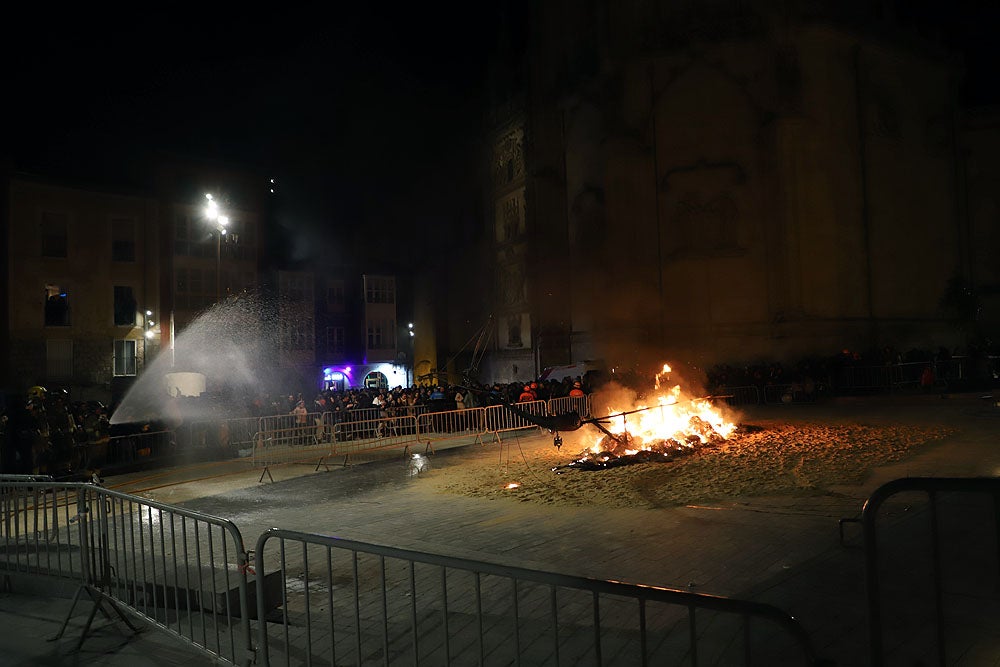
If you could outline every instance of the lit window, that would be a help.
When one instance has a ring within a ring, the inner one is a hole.
[[[56,285],[49,284],[45,286],[44,322],[46,326],[70,326],[70,311],[68,294]]]
[[[117,376],[136,376],[136,340],[119,339],[114,341],[113,375]]]

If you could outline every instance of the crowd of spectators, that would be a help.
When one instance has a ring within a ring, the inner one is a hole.
[[[25,397],[13,397],[5,402],[0,411],[0,469],[9,474],[47,474],[55,476],[65,476],[82,470],[86,467],[89,448],[95,445],[107,444],[111,435],[110,414],[106,406],[96,401],[71,401],[66,391],[47,391],[40,387],[33,387]]]
[[[37,386],[26,396],[9,396],[0,407],[0,471],[9,474],[48,474],[60,477],[86,475],[91,467],[133,461],[137,455],[134,444],[115,450],[118,436],[127,439],[138,434],[176,431],[177,439],[171,438],[171,445],[187,442],[193,437],[184,426],[196,422],[221,421],[232,418],[289,415],[304,425],[310,413],[332,413],[334,423],[373,420],[385,417],[449,411],[524,401],[523,394],[528,390],[531,400],[543,401],[591,390],[589,378],[570,380],[484,384],[476,383],[426,385],[388,388],[350,388],[342,391],[296,392],[271,395],[182,398],[167,398],[161,418],[114,424],[109,423],[115,408],[95,401],[73,402],[64,390],[47,391]],[[220,441],[226,439],[213,431],[211,440]]]
[[[341,391],[331,389],[318,392],[310,396],[304,392],[284,394],[279,396],[260,396],[253,398],[248,416],[262,416],[292,414],[300,404],[309,414],[330,412],[336,415],[345,415],[357,410],[374,410],[392,415],[413,414],[417,412],[438,412],[535,400],[546,401],[550,399],[588,393],[592,390],[590,377],[572,379],[486,384],[474,382],[459,384],[440,383],[431,385],[387,388],[351,388]]]
[[[70,401],[67,392],[32,388],[28,395],[6,401],[0,408],[0,467],[4,473],[68,475],[87,467],[92,454],[118,435],[154,431],[179,431],[185,421],[222,421],[229,418],[292,415],[300,422],[311,424],[315,414],[332,413],[334,424],[526,402],[590,394],[600,378],[589,374],[585,377],[488,384],[474,382],[429,384],[388,388],[349,388],[344,390],[302,391],[270,395],[169,399],[166,412],[175,416],[160,421],[111,425],[109,421],[115,409],[94,401]],[[809,357],[793,363],[771,361],[737,364],[717,364],[706,371],[706,388],[711,394],[727,388],[753,386],[765,392],[770,387],[793,386],[807,400],[848,390],[841,380],[850,369],[881,367],[910,367],[921,386],[939,386],[960,379],[973,387],[998,385],[998,375],[995,358],[980,350],[961,355],[942,348],[901,353],[889,346],[861,353],[847,349],[827,357]]]
[[[911,349],[903,353],[891,346],[861,352],[845,348],[836,354],[824,357],[815,356],[788,363],[773,361],[762,361],[740,364],[717,364],[706,371],[708,391],[715,392],[726,388],[753,386],[763,390],[768,387],[794,385],[809,390],[810,398],[852,391],[851,371],[859,369],[890,368],[907,370],[896,375],[903,383],[918,386],[952,386],[957,389],[967,386],[970,390],[995,386],[998,380],[995,359],[984,350],[952,351],[942,346],[935,349]]]

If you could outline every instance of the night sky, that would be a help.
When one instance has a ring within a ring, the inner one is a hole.
[[[193,9],[154,16],[36,16],[22,22],[25,29],[5,44],[11,87],[7,144],[17,166],[32,171],[86,175],[89,181],[120,183],[134,172],[126,166],[150,149],[165,148],[175,152],[248,165],[277,179],[284,225],[310,246],[327,231],[357,235],[358,230],[394,229],[398,224],[443,226],[478,214],[474,198],[455,195],[456,185],[477,193],[486,61],[492,47],[496,11],[470,2],[367,4],[362,8],[334,2],[313,10],[291,11],[244,5],[230,14]],[[448,192],[451,198],[427,202],[428,192]]]
[[[461,242],[482,219],[478,174],[482,170],[484,86],[487,59],[494,47],[499,4],[448,0],[434,3],[369,3],[356,7],[334,2],[307,10],[234,5],[231,11],[176,8],[158,15],[42,13],[23,14],[9,25],[3,48],[7,64],[7,147],[18,167],[32,171],[87,175],[87,180],[120,183],[134,173],[129,165],[147,150],[156,148],[248,165],[277,179],[284,227],[298,236],[299,247],[323,248],[331,235],[379,234],[380,239],[424,236],[427,245]],[[943,32],[945,41],[967,58],[969,78],[963,94],[967,104],[1000,103],[994,30],[1000,25],[1000,9],[992,2],[941,3],[916,0],[899,3],[899,19]]]

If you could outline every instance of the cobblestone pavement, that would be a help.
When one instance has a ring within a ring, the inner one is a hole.
[[[651,510],[553,507],[517,502],[428,493],[403,457],[385,455],[365,464],[314,471],[314,466],[284,466],[271,471],[274,481],[259,482],[260,472],[241,469],[234,463],[222,469],[193,466],[150,481],[148,472],[108,479],[106,485],[123,489],[159,486],[144,495],[233,520],[251,548],[258,535],[273,526],[453,556],[574,575],[668,587],[769,602],[795,615],[813,638],[820,655],[840,665],[868,665],[863,553],[858,524],[845,523],[845,543],[840,542],[839,519],[857,516],[867,495],[883,482],[903,476],[985,476],[1000,471],[1000,410],[991,398],[964,396],[854,399],[815,406],[768,406],[766,415],[818,419],[897,420],[958,426],[956,434],[901,463],[876,470],[862,485],[831,488],[810,496],[735,498],[706,505]],[[998,664],[1000,633],[995,614],[997,586],[997,532],[978,505],[957,499],[946,506],[951,552],[956,558],[980,551],[989,557],[952,568],[946,601],[967,617],[971,630],[948,646],[948,664]],[[144,649],[157,633],[147,632],[98,654],[68,652],[66,639],[31,655],[74,662],[4,662],[0,664],[162,665],[199,664],[177,647]],[[892,639],[900,632],[923,626],[903,623],[926,603],[926,590],[901,577],[887,582],[885,608],[896,623],[889,623],[887,649],[894,664],[918,664],[936,651],[933,633],[925,632],[923,641]],[[926,539],[918,528],[926,523],[927,507],[920,498],[897,498],[885,508],[886,553],[912,575],[926,569],[917,554],[926,552]],[[64,601],[6,594],[0,597],[0,616],[42,626],[61,614]],[[487,444],[439,450],[428,459],[438,471],[465,457],[495,456]],[[150,662],[133,661],[133,649]],[[173,485],[186,476],[196,483]],[[985,526],[972,524],[985,515]],[[13,639],[0,642],[5,650]]]

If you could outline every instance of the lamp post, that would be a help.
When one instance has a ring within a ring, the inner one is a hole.
[[[227,226],[229,222],[228,216],[222,214],[212,194],[206,194],[207,203],[205,213],[206,217],[215,224],[217,241],[216,268],[216,304],[221,300],[221,237],[227,233]]]
[[[415,353],[414,351],[415,343],[414,339],[415,335],[413,323],[408,323],[408,331],[410,339],[411,350],[410,359],[410,374],[413,382],[408,382],[409,387],[415,384]]]
[[[144,332],[143,341],[142,357],[143,361],[143,369],[149,362],[149,347],[147,341],[151,341],[155,335],[153,328],[156,322],[152,319],[153,315],[153,311],[149,309],[144,310],[143,325]]]

